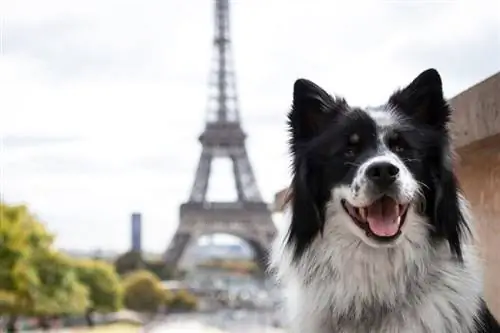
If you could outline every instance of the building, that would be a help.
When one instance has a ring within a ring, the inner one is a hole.
[[[133,213],[131,216],[131,250],[135,252],[142,252],[142,220],[141,216],[142,217],[140,213]]]
[[[451,128],[454,138],[454,144],[457,154],[457,174],[467,198],[470,202],[473,213],[477,221],[476,227],[478,234],[482,255],[485,260],[485,288],[487,301],[495,315],[500,319],[500,278],[500,261],[498,257],[500,250],[500,71],[464,91],[449,100],[454,110],[453,121]],[[283,209],[283,204],[287,194],[287,188],[275,194],[275,208],[278,212]]]

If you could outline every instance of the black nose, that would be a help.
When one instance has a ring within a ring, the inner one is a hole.
[[[366,169],[366,174],[369,179],[376,185],[380,188],[386,188],[393,184],[395,181],[399,172],[399,168],[391,163],[385,162],[379,162],[373,164]]]

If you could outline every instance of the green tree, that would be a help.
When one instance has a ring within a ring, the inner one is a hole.
[[[174,293],[173,292],[173,296],[168,305],[169,305],[170,309],[177,310],[192,310],[196,309],[198,304],[198,300],[196,296],[186,290],[180,290]]]
[[[39,251],[33,255],[33,263],[36,268],[39,281],[39,285],[35,295],[33,314],[42,315],[82,314],[89,306],[89,290],[79,279],[76,270],[73,265],[72,259],[54,250]]]
[[[77,313],[86,308],[88,304],[86,287],[78,280],[70,259],[53,249],[53,237],[45,228],[29,211],[26,206],[12,206],[0,202],[0,313],[10,315],[8,331],[15,331],[16,318],[20,315],[55,315],[63,313]]]
[[[124,275],[130,272],[141,269],[145,268],[145,263],[140,252],[134,251],[128,251],[117,258],[115,262],[115,266],[116,270],[120,275]]]
[[[11,206],[0,202],[0,312],[8,314],[14,317],[24,313],[30,311],[34,308],[35,294],[39,287],[40,282],[38,278],[36,268],[32,262],[32,255],[34,251],[33,245],[38,245],[38,249],[51,243],[51,237],[43,229],[37,225],[25,206]]]
[[[74,261],[77,272],[78,279],[89,289],[89,293],[90,302],[86,311],[86,319],[89,326],[94,326],[92,315],[94,311],[103,312],[113,312],[119,310],[122,304],[122,297],[123,295],[121,281],[113,265],[99,260],[93,260],[87,259]]]
[[[255,262],[251,260],[241,259],[212,259],[205,261],[198,264],[198,267],[203,268],[213,269],[225,271],[242,274],[249,275],[255,275],[259,274],[260,270],[258,266]]]
[[[162,260],[149,260],[144,262],[146,269],[156,275],[162,280],[182,279],[184,272],[177,270],[175,267],[169,266]]]
[[[158,277],[150,272],[145,270],[139,270],[128,274],[123,280],[124,294],[124,303],[125,307],[133,311],[153,313],[157,312],[160,306],[165,304],[168,300],[169,294],[164,289]]]

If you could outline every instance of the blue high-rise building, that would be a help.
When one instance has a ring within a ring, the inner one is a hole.
[[[141,240],[142,236],[142,227],[141,214],[139,213],[133,213],[131,217],[131,225],[132,233],[131,231],[132,243],[131,250],[137,252],[141,252],[142,250],[142,244]]]

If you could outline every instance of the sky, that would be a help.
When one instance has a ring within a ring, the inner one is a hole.
[[[9,203],[26,203],[57,237],[57,245],[69,249],[101,249],[122,251],[130,247],[130,213],[137,211],[143,214],[143,246],[148,251],[164,251],[178,223],[178,205],[188,198],[201,148],[196,139],[203,129],[208,95],[208,80],[211,62],[214,0],[95,0],[79,1],[57,0],[0,0],[0,82],[1,194]],[[383,104],[393,90],[408,83],[424,69],[436,67],[443,77],[445,93],[449,98],[500,70],[500,2],[493,0],[465,1],[411,1],[243,0],[231,2],[231,32],[243,129],[248,133],[247,148],[263,196],[268,201],[289,182],[289,160],[285,117],[291,102],[293,82],[300,77],[308,78],[332,93],[342,95],[353,105],[363,106]],[[235,192],[228,161],[216,161],[208,197],[213,200],[231,199]]]

